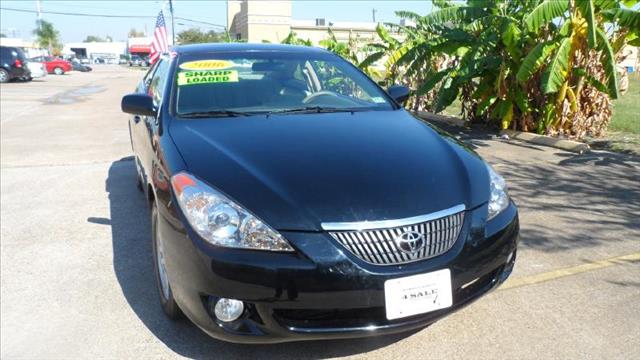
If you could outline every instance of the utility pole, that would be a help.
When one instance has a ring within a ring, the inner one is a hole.
[[[41,10],[42,12],[41,4],[41,0],[36,0],[37,17],[38,29],[41,30],[41,25],[42,15]]]
[[[175,28],[174,13],[173,9],[172,0],[169,0],[169,7],[171,16],[172,30],[172,45],[175,46]]]
[[[372,14],[373,22],[376,23],[376,13],[377,11],[374,7],[372,10]]]

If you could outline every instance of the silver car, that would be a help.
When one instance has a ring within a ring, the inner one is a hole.
[[[40,62],[28,61],[27,66],[31,73],[29,79],[26,80],[30,80],[34,78],[41,78],[46,76],[47,74],[46,68],[44,64]]]

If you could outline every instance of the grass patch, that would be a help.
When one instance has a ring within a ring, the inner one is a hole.
[[[620,132],[630,134],[635,134],[640,135],[640,73],[636,72],[629,75],[629,87],[627,93],[626,93],[613,102],[613,117],[608,129],[613,132]]]

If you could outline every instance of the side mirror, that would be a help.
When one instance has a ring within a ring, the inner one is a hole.
[[[144,94],[128,94],[123,97],[121,103],[121,108],[123,112],[136,115],[151,116],[156,116],[157,110],[153,102],[153,98],[151,96]]]
[[[401,85],[391,85],[387,90],[388,94],[398,103],[400,104],[404,104],[407,100],[410,94],[410,90],[407,86]]]

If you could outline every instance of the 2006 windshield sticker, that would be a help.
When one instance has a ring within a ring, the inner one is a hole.
[[[191,61],[180,64],[179,68],[183,70],[220,70],[229,68],[234,66],[233,62],[226,60],[221,60],[212,59],[208,60],[203,60]]]
[[[219,83],[238,82],[238,70],[209,70],[207,71],[183,71],[178,73],[177,84],[180,86],[213,83]]]

